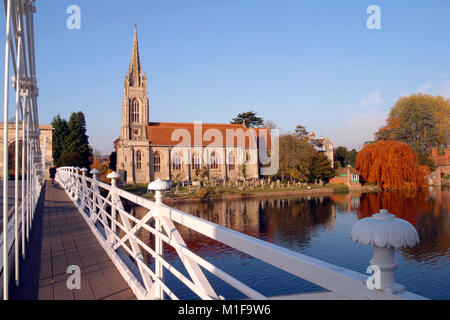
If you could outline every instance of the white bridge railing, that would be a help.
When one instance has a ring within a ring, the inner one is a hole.
[[[204,274],[203,269],[219,278],[251,299],[265,299],[269,298],[208,262],[189,249],[174,224],[177,223],[201,234],[317,285],[325,290],[311,294],[317,299],[329,298],[346,299],[424,299],[416,294],[405,291],[403,287],[394,283],[389,287],[378,289],[369,289],[366,283],[369,276],[342,268],[220,226],[172,208],[161,203],[161,194],[156,194],[156,203],[120,189],[115,185],[119,175],[114,173],[109,176],[112,180],[112,186],[96,180],[95,170],[93,179],[86,177],[87,169],[71,168],[60,168],[57,172],[56,180],[66,191],[97,238],[135,294],[138,299],[178,299],[174,292],[166,285],[163,274],[169,271],[201,299],[225,299],[211,285]],[[187,277],[163,258],[164,246],[170,246],[175,249],[188,273]],[[126,200],[145,209],[149,211],[145,216],[139,219],[123,209],[122,200]],[[138,237],[139,231],[144,229],[154,235],[155,239],[153,248]],[[144,251],[154,259],[153,271],[144,260]]]
[[[19,285],[19,264],[20,252],[25,259],[25,245],[29,238],[38,200],[41,192],[45,167],[41,150],[37,99],[38,95],[36,76],[34,29],[35,0],[4,0],[5,19],[6,23],[3,105],[3,134],[0,138],[3,154],[3,169],[1,174],[3,194],[2,204],[3,208],[0,246],[2,253],[0,260],[0,272],[1,284],[0,297],[7,301],[9,282],[12,274],[9,270],[13,267],[14,271],[15,285]],[[15,96],[14,109],[10,110],[10,90],[15,89]],[[9,203],[11,188],[14,192],[14,204]],[[8,182],[11,170],[14,174],[14,182]],[[9,158],[10,154],[14,155],[14,164]],[[14,116],[14,121],[9,121],[10,116]],[[14,132],[14,137],[9,134]],[[10,151],[10,146],[15,148]]]

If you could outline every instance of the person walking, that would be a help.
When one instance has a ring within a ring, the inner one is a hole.
[[[53,165],[52,165],[49,170],[50,177],[51,181],[52,186],[54,183],[56,172],[56,167]]]

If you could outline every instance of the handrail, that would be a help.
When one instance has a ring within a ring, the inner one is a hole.
[[[57,172],[57,182],[64,188],[111,258],[128,282],[133,291],[139,299],[164,299],[164,293],[171,298],[178,299],[171,290],[165,286],[163,272],[158,273],[158,266],[171,273],[202,299],[224,299],[211,286],[201,270],[203,268],[239,291],[251,299],[269,299],[254,288],[248,286],[207,261],[188,248],[174,224],[177,223],[210,238],[319,286],[338,297],[352,299],[422,299],[422,297],[403,290],[371,290],[366,286],[367,276],[287,249],[223,227],[162,204],[140,197],[118,188],[113,178],[112,186],[80,174],[73,168],[59,168]],[[185,276],[162,257],[161,250],[150,248],[149,244],[143,242],[136,234],[142,228],[155,236],[155,246],[159,241],[174,248],[186,268],[191,279]],[[122,205],[123,199],[148,210],[147,214],[139,219],[127,212]],[[149,254],[155,260],[155,270],[150,270],[143,260],[142,252]],[[127,253],[131,260],[125,261],[123,253]],[[100,189],[107,191],[107,196],[101,196]],[[150,225],[150,221],[155,221],[155,228]],[[403,287],[396,285],[397,289]],[[130,261],[134,264],[130,267]]]

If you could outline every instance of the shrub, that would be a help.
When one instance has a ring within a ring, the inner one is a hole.
[[[215,193],[215,191],[213,187],[209,186],[205,188],[205,187],[200,188],[197,193],[200,199],[202,200],[206,200],[212,197]]]

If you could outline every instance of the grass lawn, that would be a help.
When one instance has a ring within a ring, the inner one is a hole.
[[[179,187],[177,193],[175,187],[166,193],[165,197],[174,199],[191,198],[199,198],[203,200],[206,200],[210,198],[220,197],[228,195],[251,194],[278,192],[296,191],[319,190],[324,190],[331,189],[337,193],[350,191],[348,187],[344,185],[311,185],[304,187],[293,186],[282,188],[273,188],[268,187],[262,188],[250,187],[246,187],[242,189],[235,187],[227,188],[220,185],[215,187],[210,186],[197,188],[193,187]],[[126,185],[123,189],[129,192],[148,199],[155,199],[152,193],[148,192],[148,185],[140,184],[135,185]]]

